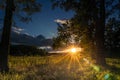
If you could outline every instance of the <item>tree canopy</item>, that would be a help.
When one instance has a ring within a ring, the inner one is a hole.
[[[20,21],[24,22],[28,22],[32,20],[32,15],[36,13],[36,12],[40,12],[41,10],[42,5],[41,5],[39,1],[35,0],[14,0],[14,5],[13,9],[14,15],[13,22],[15,23],[16,20],[14,19],[19,18]],[[6,4],[6,0],[1,0],[0,3],[0,8],[1,10],[5,10]]]
[[[120,36],[118,32],[119,32],[119,27],[120,13],[120,0],[52,0],[53,4],[53,8],[58,7],[59,7],[67,11],[71,10],[75,12],[75,14],[73,18],[71,20],[72,24],[71,29],[72,27],[71,32],[76,35],[77,35],[77,39],[80,40],[80,43],[77,44],[79,44],[87,48],[86,49],[86,50],[91,49],[96,51],[93,52],[97,53],[98,64],[100,62],[102,62],[103,65],[105,61],[105,55],[104,53],[105,49],[109,47],[109,48],[112,47],[111,44],[115,46],[114,47],[119,45],[119,41],[120,42],[118,38],[113,40],[117,41],[116,40],[118,41],[114,43],[112,39],[116,36]],[[112,21],[111,19],[112,17]],[[58,37],[60,37],[59,35]],[[112,34],[113,33],[115,34]]]

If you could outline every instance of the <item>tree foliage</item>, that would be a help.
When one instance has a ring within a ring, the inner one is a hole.
[[[23,22],[27,22],[27,23],[32,20],[32,15],[36,13],[36,12],[40,12],[41,10],[42,5],[40,4],[41,3],[36,0],[14,0],[14,8],[13,6],[14,15],[13,22],[15,23],[16,20],[14,19],[19,18],[19,20]],[[5,10],[6,0],[1,0],[0,3],[0,8],[1,10]]]
[[[102,62],[103,62],[104,65],[105,60],[103,55],[101,55],[101,53],[105,53],[104,50],[105,48],[109,46],[110,48],[111,40],[114,38],[112,37],[117,35],[117,38],[119,35],[119,29],[116,20],[112,20],[112,24],[114,23],[115,26],[109,24],[110,20],[111,22],[111,17],[115,18],[119,20],[120,20],[120,4],[120,0],[52,0],[53,4],[53,8],[58,7],[59,7],[67,11],[70,10],[74,11],[75,13],[74,17],[71,19],[72,23],[72,28],[74,29],[70,30],[75,34],[77,35],[77,39],[82,41],[79,43],[85,47],[86,45],[87,49],[93,48],[91,49],[96,50],[97,56],[97,61]],[[118,43],[115,42],[114,45],[118,45],[119,41],[119,38],[115,39]],[[113,26],[115,30],[107,30],[109,29],[113,29],[110,26]],[[110,25],[109,26],[108,28],[104,27],[107,25]],[[112,35],[111,39],[109,39],[110,37],[110,35]],[[114,34],[111,33],[114,32]],[[107,34],[107,36],[104,35]],[[112,42],[113,44],[113,41]]]
[[[96,28],[99,24],[100,26],[100,18],[101,20],[100,15],[101,15],[100,8],[100,0],[52,0],[53,4],[53,8],[58,7],[59,7],[67,11],[70,10],[74,11],[75,13],[74,17],[71,19],[72,23],[72,27],[70,28],[73,28],[72,31],[73,32],[78,35],[78,38],[81,39],[81,35],[82,37],[84,34],[84,38],[86,38],[87,38],[88,41],[86,41],[87,43],[90,42],[95,42]],[[111,18],[112,15],[114,18],[119,18],[120,13],[119,12],[120,9],[119,4],[120,4],[119,0],[105,0],[105,21],[103,22],[106,22],[106,25],[109,24],[109,21]],[[84,39],[83,40],[83,44],[85,41],[86,40]]]
[[[68,47],[69,46],[75,45],[76,43],[78,44],[77,42],[79,41],[77,41],[77,38],[76,39],[77,35],[75,33],[73,29],[73,27],[71,22],[71,20],[63,20],[63,21],[66,21],[66,23],[63,24],[62,23],[57,23],[58,24],[58,27],[57,30],[58,30],[58,36],[56,38],[54,38],[54,44],[53,44],[53,47],[60,48],[61,46],[62,48]],[[62,20],[61,20],[62,21]],[[79,45],[78,46],[79,46]]]

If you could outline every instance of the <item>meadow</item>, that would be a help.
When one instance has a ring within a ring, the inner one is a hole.
[[[73,56],[69,55],[52,55],[50,56],[16,56],[9,56],[9,63],[10,71],[8,73],[0,74],[0,80],[120,80],[120,59],[117,59],[107,58],[106,61],[109,66],[113,66],[111,67],[113,68],[105,68],[101,66],[95,64],[95,60],[93,60],[89,57],[85,57],[76,55]],[[115,68],[112,67],[117,67]]]

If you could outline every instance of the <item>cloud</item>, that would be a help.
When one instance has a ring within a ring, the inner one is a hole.
[[[12,31],[18,33],[19,34],[25,30],[19,27],[12,27]]]
[[[61,24],[67,24],[68,22],[68,20],[64,20],[57,19],[55,20],[54,21]]]

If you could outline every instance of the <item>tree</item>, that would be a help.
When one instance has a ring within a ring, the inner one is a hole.
[[[105,26],[105,0],[100,0],[100,8],[99,17],[98,21],[99,19],[98,24],[100,24],[96,26],[96,47],[97,59],[97,63],[100,64],[105,65],[106,63],[105,58],[104,54],[105,56],[104,51],[105,53],[104,49],[105,50],[104,42],[104,38]],[[96,22],[96,24],[97,24],[97,23]]]
[[[105,29],[105,24],[107,24],[106,21],[108,19],[112,16],[110,15],[116,14],[116,11],[120,10],[119,3],[120,5],[120,1],[118,0],[52,0],[53,2],[53,7],[60,7],[65,10],[67,11],[69,10],[73,10],[75,12],[75,16],[73,18],[73,25],[75,25],[79,30],[77,33],[78,33],[78,37],[79,36],[84,36],[80,34],[82,33],[87,36],[85,38],[83,37],[82,38],[90,40],[92,43],[92,45],[96,47],[96,53],[97,57],[96,59],[98,60],[96,60],[98,64],[100,64],[104,65],[105,64],[104,47],[105,49],[104,43],[105,45],[105,35],[104,37]],[[78,25],[80,28],[77,27]],[[89,35],[87,34],[90,33]]]
[[[68,45],[70,45],[71,42],[71,37],[73,34],[71,29],[70,21],[69,20],[58,20],[58,21],[56,19],[57,25],[58,25],[57,31],[58,30],[58,36],[52,40],[54,40],[53,48],[56,48],[57,49],[57,48],[64,48],[64,47],[67,47]],[[64,22],[64,23],[61,23],[61,22]],[[59,22],[59,21],[61,21]]]
[[[9,52],[10,48],[10,37],[11,29],[13,22],[13,13],[15,13],[15,11],[16,11],[23,22],[30,20],[30,16],[35,12],[41,11],[40,10],[40,5],[38,2],[37,4],[35,0],[28,0],[30,1],[26,0],[22,1],[22,0],[3,0],[3,2],[5,1],[6,4],[5,5],[6,5],[5,10],[5,14],[4,21],[3,30],[1,42],[1,48],[0,46],[1,51],[0,58],[0,72],[7,72],[9,71],[8,62],[8,55],[10,51]],[[19,14],[19,10],[21,10],[22,13],[21,14],[27,13],[24,15],[29,15],[29,17],[24,16],[20,16]],[[4,4],[2,5],[4,6]]]

